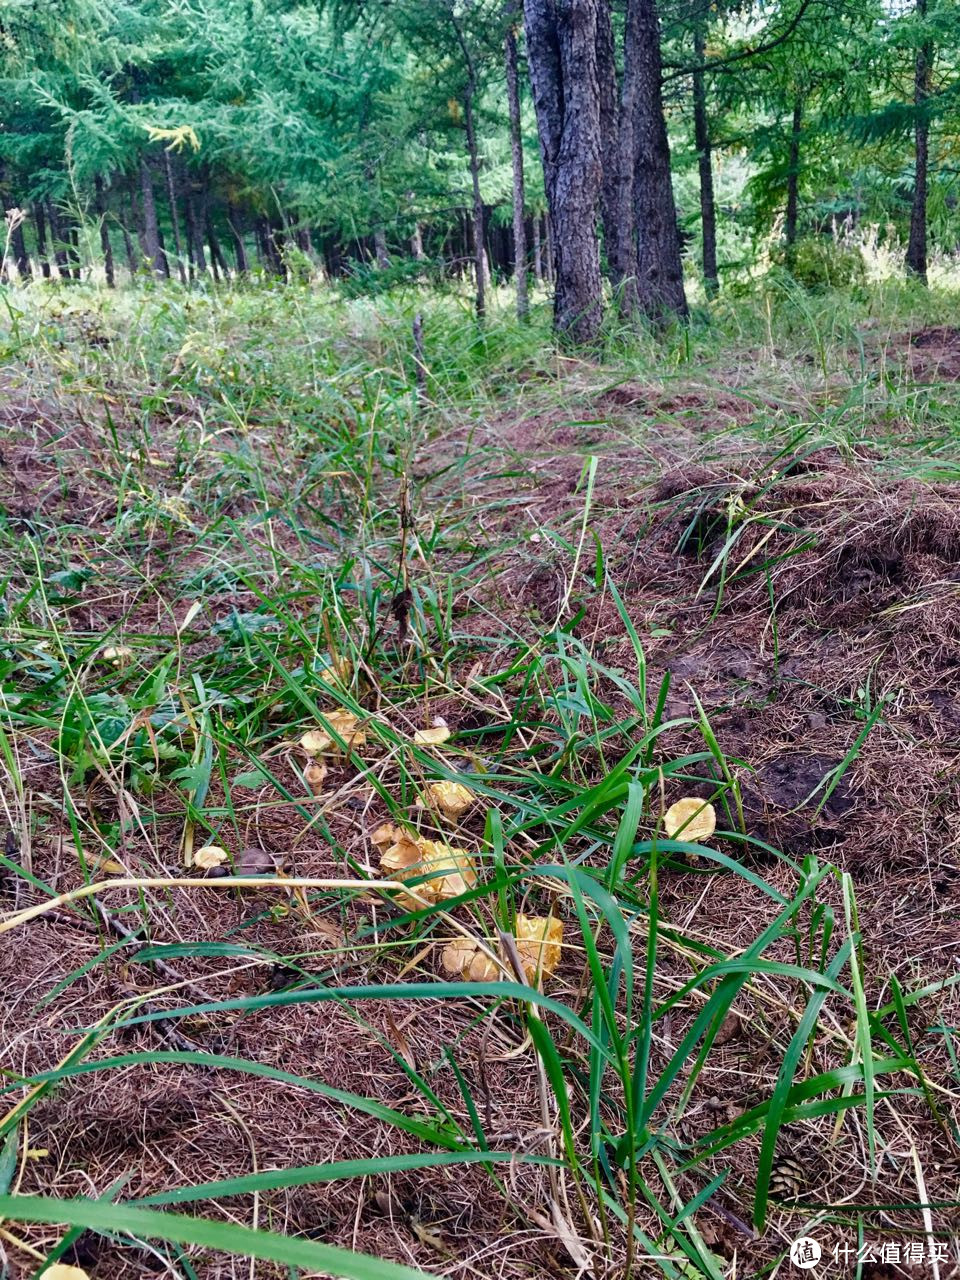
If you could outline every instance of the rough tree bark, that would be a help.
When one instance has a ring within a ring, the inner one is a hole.
[[[525,320],[529,312],[525,212],[525,188],[516,28],[516,23],[520,16],[519,0],[506,0],[505,9],[507,24],[504,49],[505,55],[505,72],[509,111],[513,189],[513,225],[516,307],[519,321]]]
[[[152,177],[147,157],[141,153],[139,164],[142,215],[143,221],[143,245],[144,253],[156,274],[160,276],[169,276],[169,268],[160,243],[160,236]]]
[[[94,179],[95,193],[95,208],[99,222],[99,234],[107,287],[115,288],[115,272],[113,252],[107,222],[107,215],[103,181],[98,174]]]
[[[625,280],[633,273],[630,262],[623,259],[630,253],[632,217],[629,206],[631,196],[629,183],[621,185],[621,135],[620,88],[617,71],[615,43],[609,0],[602,0],[598,7],[597,28],[597,64],[599,91],[600,131],[602,163],[601,208],[607,274],[618,300]],[[632,159],[629,153],[626,158],[628,172],[632,170]],[[627,233],[621,244],[621,229]],[[622,206],[625,198],[627,205],[626,210]]]
[[[624,53],[624,74],[617,99],[616,68],[609,0],[602,0],[600,18],[603,29],[598,52],[606,80],[605,98],[608,121],[612,111],[615,128],[614,137],[604,140],[605,232],[610,280],[616,292],[619,310],[624,319],[633,317],[639,309],[637,286],[637,241],[634,204],[634,179],[636,167],[635,136],[638,98],[641,88],[640,63],[629,47],[630,22],[636,23],[636,15],[628,11]]]
[[[594,343],[599,336],[602,316],[602,299],[596,215],[601,183],[600,120],[596,38],[598,0],[524,0],[527,47],[553,241],[553,267],[555,274],[554,326],[560,337],[579,345]]]
[[[628,0],[624,51],[625,79],[636,75],[636,110],[633,129],[634,154],[633,201],[637,243],[637,303],[648,318],[659,323],[671,318],[686,318],[688,311],[684,288],[678,224],[672,184],[670,154],[662,97],[662,71],[659,20],[655,0]]]
[[[712,160],[712,149],[707,104],[704,68],[706,59],[706,10],[700,10],[694,20],[694,44],[695,66],[692,89],[695,142],[698,157],[702,239],[702,264],[705,290],[709,298],[715,297],[719,290],[716,235],[716,214]]]
[[[915,126],[915,161],[914,186],[906,261],[907,269],[924,283],[927,283],[927,217],[929,138],[929,123],[925,117],[924,106],[930,94],[933,51],[929,41],[922,41],[917,50],[915,64],[914,104],[917,111]],[[922,23],[926,20],[928,9],[927,0],[916,0],[916,16]]]
[[[798,95],[795,101],[793,110],[788,158],[787,187],[784,233],[787,267],[792,268],[794,257],[794,247],[796,243],[798,230],[799,200],[800,147],[804,104],[802,95]]]

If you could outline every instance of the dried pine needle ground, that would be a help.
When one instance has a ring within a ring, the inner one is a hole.
[[[544,343],[546,314],[520,329],[494,308],[483,354],[455,304],[424,308],[429,402],[411,395],[404,303],[349,304],[298,293],[310,340],[290,336],[281,297],[268,291],[97,295],[78,285],[73,304],[110,318],[111,344],[85,347],[80,323],[54,346],[42,289],[23,297],[36,323],[4,377],[1,566],[7,582],[2,688],[5,836],[0,874],[0,979],[8,1189],[27,1196],[147,1198],[240,1178],[173,1209],[461,1277],[657,1274],[660,1264],[726,1278],[774,1268],[801,1233],[833,1246],[914,1242],[946,1277],[957,1264],[956,940],[960,642],[954,357],[936,294],[891,309],[878,292],[854,315],[833,297],[810,301],[808,333],[745,302],[684,339],[645,340],[593,365],[554,358]],[[224,1249],[15,1220],[0,1223],[0,1248],[18,1277],[63,1245],[60,1265],[119,1280],[161,1265],[174,1275],[232,1276],[238,1263]],[[783,1076],[795,1082],[783,1114],[770,1118]],[[254,1275],[287,1276],[285,1265],[259,1260]]]

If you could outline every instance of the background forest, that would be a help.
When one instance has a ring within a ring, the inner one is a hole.
[[[790,0],[785,5],[666,0],[658,19],[652,0],[577,0],[563,19],[550,4],[527,4],[527,40],[519,0],[185,0],[6,2],[0,12],[4,90],[0,183],[10,228],[9,258],[21,273],[70,278],[99,257],[111,284],[120,267],[176,278],[256,271],[282,276],[320,269],[357,290],[383,288],[403,279],[461,277],[483,247],[479,271],[496,281],[511,278],[518,256],[535,282],[555,272],[554,238],[561,244],[558,324],[588,338],[598,322],[597,267],[564,263],[592,235],[601,210],[603,265],[625,314],[683,312],[680,253],[692,297],[707,298],[779,264],[807,285],[857,283],[865,270],[859,248],[925,278],[929,251],[950,254],[957,241],[957,55],[960,15],[953,0]]]

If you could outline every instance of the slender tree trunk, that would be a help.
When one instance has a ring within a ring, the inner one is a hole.
[[[532,228],[533,256],[533,270],[535,283],[538,285],[542,284],[543,278],[541,235],[541,222],[539,213],[535,213],[531,220]]]
[[[210,251],[210,257],[215,269],[219,269],[223,277],[227,278],[229,274],[229,268],[222,250],[211,215],[208,212],[206,222],[207,241]]]
[[[421,224],[418,222],[414,224],[414,229],[410,239],[410,247],[413,258],[417,260],[423,260],[426,256],[424,251]]]
[[[258,216],[254,223],[254,233],[260,269],[266,272],[272,271],[268,242],[268,225],[266,219],[262,216]]]
[[[637,244],[637,298],[641,311],[658,324],[669,318],[686,318],[688,311],[684,290],[679,231],[672,184],[670,152],[662,99],[662,72],[659,21],[655,0],[628,0],[625,42],[625,75],[636,75],[636,113],[634,119],[634,150],[633,197]]]
[[[54,202],[47,200],[47,217],[50,229],[54,259],[56,263],[59,277],[64,280],[70,280],[70,276],[67,253],[60,221]]]
[[[141,260],[138,256],[135,243],[130,228],[137,228],[137,216],[134,193],[133,180],[131,179],[128,193],[128,219],[120,222],[124,243],[124,247],[131,279],[136,276],[141,264]]]
[[[153,182],[147,155],[141,154],[139,165],[142,213],[143,219],[143,249],[155,273],[160,276],[169,276],[169,268],[161,246]]]
[[[544,276],[547,282],[555,284],[556,274],[553,229],[551,217],[548,210],[543,216],[545,254],[544,261]]]
[[[602,180],[600,200],[607,274],[615,293],[619,291],[624,282],[625,274],[620,237],[621,226],[625,223],[627,228],[627,246],[630,242],[629,227],[633,217],[624,218],[620,206],[620,132],[619,90],[614,37],[609,0],[601,0],[598,8],[597,29],[597,67],[599,88],[600,134],[602,165]]]
[[[467,80],[464,96],[464,119],[473,194],[473,231],[476,289],[476,313],[479,320],[484,318],[486,307],[486,266],[483,204],[480,183],[480,166],[474,115],[474,102],[477,89],[477,80],[475,64],[469,46],[452,6],[450,12],[455,35],[460,46],[467,74]]]
[[[24,236],[22,220],[15,224],[11,233],[11,242],[14,257],[17,267],[18,277],[21,282],[29,281],[32,277],[32,268]]]
[[[64,246],[67,266],[67,278],[77,282],[81,281],[81,273],[79,239],[79,232],[77,224],[71,213],[65,212],[60,220],[61,234]]]
[[[933,49],[928,41],[923,41],[916,51],[914,101],[917,112],[915,127],[915,161],[914,186],[906,261],[907,269],[925,284],[927,280],[927,213],[929,146],[929,124],[923,111],[930,93]],[[916,15],[919,21],[925,22],[928,9],[927,0],[916,0]]]
[[[164,171],[167,195],[171,219],[178,273],[181,284],[187,284],[187,276],[179,218],[176,187],[170,153],[164,148],[163,157]]]
[[[800,143],[803,113],[803,98],[799,94],[794,102],[788,158],[787,191],[784,231],[787,266],[792,269],[798,229],[800,156]]]
[[[525,23],[528,55],[553,238],[553,268],[555,272],[554,328],[562,338],[581,345],[594,343],[599,338],[602,315],[602,295],[596,213],[601,184],[600,121],[596,39],[598,0],[525,0]]]
[[[205,232],[208,218],[209,198],[209,172],[205,166],[200,169],[197,180],[193,188],[195,193],[194,208],[196,244],[198,263],[202,271],[207,272],[207,259],[205,245]],[[214,278],[217,272],[213,270]]]
[[[272,247],[276,273],[286,281],[289,275],[285,254],[285,249],[287,240],[286,229],[281,218],[272,224],[269,240]]]
[[[169,256],[167,252],[166,244],[161,223],[158,217],[158,238],[161,255],[161,261],[163,268],[163,275],[165,279],[171,279],[171,270]]]
[[[476,313],[479,319],[484,319],[486,308],[486,266],[484,236],[484,217],[479,175],[479,155],[476,138],[473,108],[474,86],[472,68],[464,98],[464,115],[473,193],[473,243],[475,267]]]
[[[505,70],[509,111],[513,186],[513,237],[517,317],[522,321],[526,319],[529,311],[525,211],[525,189],[517,42],[515,25],[520,17],[518,0],[507,0],[506,6],[507,30],[505,38]]]
[[[99,223],[99,234],[106,282],[108,287],[114,288],[116,283],[113,251],[109,233],[103,179],[98,175],[94,179],[95,193],[95,207]]]
[[[241,275],[247,275],[249,268],[248,259],[243,239],[242,226],[239,212],[231,206],[227,211],[227,222],[230,229],[234,244],[234,249],[237,273]]]
[[[382,270],[387,269],[390,265],[390,259],[385,230],[383,227],[379,226],[374,229],[373,237],[374,241],[374,254],[377,267]]]
[[[36,232],[38,262],[40,266],[41,274],[44,279],[51,279],[51,267],[48,254],[47,239],[47,226],[45,213],[42,202],[36,202],[32,209]]]
[[[202,224],[195,194],[191,186],[185,191],[184,204],[190,257],[195,273],[202,275],[206,274],[207,266],[203,239]]]
[[[265,216],[260,216],[256,221],[256,232],[261,264],[265,270],[274,275],[282,277],[285,273],[281,253],[281,242],[270,222]]]
[[[716,215],[712,159],[712,149],[708,116],[704,67],[706,58],[706,12],[700,12],[695,19],[694,36],[695,69],[693,75],[693,104],[695,143],[698,157],[702,239],[702,261],[705,291],[709,299],[715,297],[719,290],[716,235]]]
[[[204,229],[207,233],[207,243],[210,248],[210,264],[213,277],[215,283],[219,285],[221,277],[218,258],[219,252],[214,253],[211,243],[210,233],[213,232],[208,215]]]
[[[340,278],[343,274],[343,246],[335,234],[324,236],[322,243],[322,253],[328,277],[332,279]]]

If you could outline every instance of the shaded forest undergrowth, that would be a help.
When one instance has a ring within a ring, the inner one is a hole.
[[[523,329],[497,313],[483,333],[454,299],[424,306],[425,377],[418,393],[407,302],[336,304],[305,292],[76,291],[11,294],[2,402],[3,758],[6,841],[0,880],[5,1192],[158,1204],[458,1276],[755,1274],[773,1266],[801,1233],[837,1248],[910,1242],[950,1275],[960,1184],[957,1102],[958,753],[960,741],[960,471],[956,459],[960,342],[947,299],[873,293],[857,305],[787,293],[718,312],[715,323],[583,362],[551,351],[542,316]],[[16,1276],[54,1252],[98,1276],[231,1274],[230,1240],[166,1244],[155,1235],[25,1225],[14,1207],[0,1237]],[[476,871],[438,894],[426,872],[406,898],[357,883],[382,878],[379,830],[387,822],[467,851]],[[518,914],[561,921],[564,945],[538,999],[514,962]],[[662,814],[684,795],[713,802],[720,824],[708,847],[665,837]],[[454,982],[441,961],[453,939],[490,948],[485,983]],[[315,759],[300,744],[336,708],[361,722]],[[454,819],[427,788],[440,779],[468,786],[474,803]],[[214,872],[190,864],[201,845],[226,851]],[[268,1252],[256,1275],[288,1274],[289,1259]],[[223,870],[269,882],[238,889]]]

